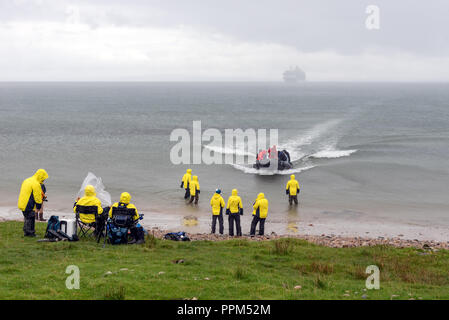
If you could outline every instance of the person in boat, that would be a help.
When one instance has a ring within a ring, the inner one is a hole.
[[[290,155],[287,151],[287,150],[283,149],[285,150],[279,151],[278,152],[278,158],[281,162],[282,161],[286,162],[291,163]]]
[[[185,189],[185,192],[184,199],[188,199],[190,196],[190,184],[192,176],[192,171],[191,169],[187,169],[185,174],[183,175],[180,187]]]
[[[278,158],[278,154],[277,150],[276,145],[272,145],[274,146],[268,149],[269,156],[269,159],[276,159]]]
[[[267,155],[267,151],[265,150],[259,150],[259,154],[258,152],[257,159],[255,160],[260,161],[266,159]]]
[[[298,204],[298,200],[297,196],[300,191],[300,187],[298,182],[295,178],[295,175],[292,174],[289,181],[287,182],[286,187],[286,193],[289,197],[289,204],[292,205],[293,203],[293,201],[296,205]]]

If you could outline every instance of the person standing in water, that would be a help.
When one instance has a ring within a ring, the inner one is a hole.
[[[186,172],[182,178],[182,181],[180,187],[185,189],[185,192],[184,199],[188,199],[190,196],[190,184],[192,176],[192,171],[191,169],[187,169]]]
[[[190,184],[190,199],[189,204],[190,204],[195,200],[194,204],[198,204],[199,197],[200,191],[200,187],[197,176],[193,176],[191,181]]]
[[[255,235],[256,227],[259,222],[259,235],[264,235],[264,226],[265,222],[268,212],[268,200],[264,198],[264,193],[259,193],[258,197],[253,205],[253,219],[251,224],[250,235],[253,236]]]
[[[24,180],[21,186],[18,202],[18,208],[22,211],[24,218],[24,227],[23,225],[24,236],[35,237],[35,220],[36,214],[40,211],[43,201],[42,190],[41,186],[48,177],[47,172],[43,169],[39,169],[33,176],[28,178]]]
[[[289,203],[291,206],[294,201],[296,205],[298,204],[298,200],[297,195],[300,191],[300,187],[298,182],[295,178],[295,175],[291,175],[290,179],[287,183],[286,186],[286,193],[289,197]]]
[[[227,203],[227,207],[226,214],[229,215],[228,221],[229,223],[229,234],[230,236],[234,236],[234,221],[236,225],[236,232],[237,236],[242,236],[242,234],[240,222],[240,215],[243,215],[243,210],[242,201],[240,197],[239,195],[238,197],[238,190],[233,188],[232,193],[232,194],[229,198]]]
[[[217,189],[215,193],[212,197],[210,203],[212,210],[212,229],[210,233],[215,234],[217,219],[219,223],[219,233],[223,235],[224,229],[223,216],[222,211],[225,206],[225,203],[223,198],[221,195],[221,190]]]

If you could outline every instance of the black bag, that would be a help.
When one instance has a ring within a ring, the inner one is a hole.
[[[75,235],[72,237],[69,236],[61,230],[61,224],[58,216],[51,216],[47,223],[46,233],[45,234],[45,238],[48,239],[56,241],[65,240],[74,241],[78,241],[78,237],[79,236]]]
[[[184,233],[186,232],[176,232],[172,233],[168,233],[164,235],[164,239],[168,240],[179,241],[190,241],[189,237]]]

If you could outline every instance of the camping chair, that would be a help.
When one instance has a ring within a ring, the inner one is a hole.
[[[104,236],[105,236],[104,242],[104,246],[107,240],[109,231],[112,227],[125,228],[126,230],[126,236],[125,241],[128,242],[128,234],[130,229],[136,225],[138,220],[134,220],[134,217],[137,211],[133,208],[119,207],[112,207],[112,218],[108,219],[105,230]],[[100,241],[99,236],[98,241],[99,243],[99,239]]]
[[[80,238],[82,237],[86,237],[91,234],[92,234],[94,229],[104,228],[104,226],[97,226],[96,223],[98,220],[98,207],[96,206],[87,206],[77,205],[76,210],[76,219],[77,227],[79,227],[78,237]],[[80,215],[80,214],[92,216],[90,217],[94,219],[94,222],[92,222],[88,223],[81,220]],[[98,231],[102,231],[101,229]]]

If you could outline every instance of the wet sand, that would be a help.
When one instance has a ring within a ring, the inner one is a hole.
[[[300,220],[296,217],[288,217],[283,220],[268,217],[265,226],[265,237],[254,237],[255,240],[271,239],[282,237],[296,237],[320,244],[335,247],[347,247],[386,244],[401,247],[422,247],[427,244],[433,247],[448,248],[449,242],[449,228],[422,224],[412,224],[385,222],[381,220],[360,220],[348,216],[337,218],[327,217],[323,218],[311,217]],[[192,240],[220,240],[228,238],[227,234],[228,224],[225,215],[225,236],[210,235],[211,217],[202,215],[198,217],[162,212],[139,212],[145,215],[141,223],[149,231],[160,237],[166,232],[179,231],[184,231],[188,233]],[[14,207],[0,207],[0,221],[15,220],[22,221],[22,213]],[[47,209],[44,215],[45,219],[55,214],[61,218],[74,218],[74,214],[70,212],[64,212]],[[242,218],[242,231],[244,236],[249,236],[249,229],[251,221],[251,214],[245,214]]]

